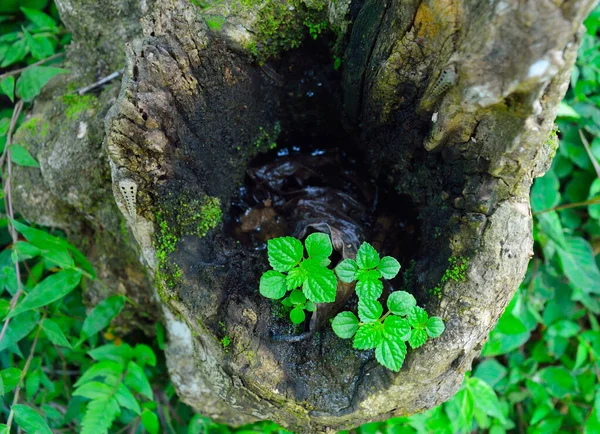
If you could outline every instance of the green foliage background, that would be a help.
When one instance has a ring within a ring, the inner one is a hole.
[[[559,112],[558,131],[560,146],[549,173],[536,181],[532,190],[535,250],[526,278],[492,334],[459,392],[451,400],[423,414],[365,425],[353,431],[362,434],[502,432],[537,433],[600,433],[600,292],[600,42],[600,7],[590,15],[569,90]],[[27,432],[74,432],[225,433],[282,433],[287,432],[268,421],[236,429],[213,423],[178,401],[169,379],[163,358],[164,330],[158,323],[156,338],[149,340],[136,335],[120,336],[108,325],[128,301],[122,296],[109,297],[89,312],[82,302],[82,287],[96,275],[86,259],[56,231],[42,232],[17,221],[18,243],[11,238],[8,215],[2,214],[0,228],[0,319],[11,318],[0,346],[0,433],[16,430],[16,426]],[[9,75],[6,74],[60,53],[71,38],[59,22],[55,7],[46,0],[6,1],[0,3],[0,93],[6,94],[0,105],[0,153],[4,153],[13,112],[28,105],[52,76],[66,71],[50,66],[52,61]],[[11,143],[11,163],[36,168],[38,163],[23,147]],[[24,291],[16,308],[11,308],[11,299],[19,291],[15,263],[19,266]],[[15,117],[17,127],[23,120],[23,114]],[[3,166],[3,187],[8,178]]]

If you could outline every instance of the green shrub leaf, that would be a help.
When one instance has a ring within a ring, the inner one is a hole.
[[[10,147],[10,151],[11,161],[15,164],[26,167],[30,167],[39,168],[39,164],[33,157],[25,148],[18,144],[12,144]]]
[[[406,341],[410,338],[411,334],[411,328],[407,320],[394,315],[391,315],[385,319],[384,324],[384,332],[385,336],[391,339]]]
[[[360,269],[369,269],[377,267],[380,261],[379,255],[373,246],[366,242],[363,242],[359,248],[356,257],[356,261]]]
[[[15,421],[21,429],[28,433],[43,434],[52,434],[52,432],[43,418],[34,410],[26,405],[18,404],[11,407],[14,412]]]
[[[385,279],[393,279],[398,273],[400,269],[400,265],[398,261],[394,258],[389,256],[384,256],[381,260],[377,268]]]
[[[9,76],[0,81],[0,90],[6,95],[7,95],[10,100],[10,101],[14,103],[15,85],[15,80],[14,76]]]
[[[306,316],[303,308],[301,307],[294,307],[290,312],[290,320],[295,324],[299,324],[305,321]]]
[[[287,292],[286,281],[286,276],[279,272],[273,270],[269,270],[262,275],[260,280],[259,287],[260,294],[268,298],[275,299],[279,299],[283,297]]]
[[[125,303],[125,297],[121,295],[115,295],[109,297],[97,304],[84,321],[81,331],[79,345],[85,340],[99,332],[108,326],[113,318],[118,315],[123,308]]]
[[[147,377],[142,368],[134,362],[130,361],[127,367],[127,373],[124,379],[125,385],[148,398],[149,400],[153,400],[153,393]]]
[[[114,396],[121,407],[126,408],[138,415],[140,415],[142,411],[136,399],[126,386],[125,386],[120,382]]]
[[[354,336],[359,327],[359,323],[358,319],[354,313],[347,311],[338,314],[334,319],[332,323],[332,327],[337,336],[344,339],[350,338]]]
[[[288,291],[299,287],[303,284],[307,277],[306,270],[300,267],[296,267],[289,271],[286,277],[286,287]]]
[[[413,306],[409,312],[407,317],[409,324],[413,327],[418,328],[425,329],[428,319],[428,315],[426,311],[422,308],[417,306]]]
[[[364,298],[359,300],[358,305],[358,312],[361,322],[365,323],[369,323],[377,321],[381,316],[383,312],[383,308],[381,304],[374,299]]]
[[[55,322],[50,319],[45,319],[42,323],[42,328],[48,338],[53,344],[64,347],[71,348],[71,345],[60,327]]]
[[[375,300],[379,298],[383,291],[383,284],[379,279],[371,280],[361,280],[357,282],[356,287],[356,293],[359,299],[371,299]]]
[[[150,434],[158,434],[160,431],[160,426],[158,416],[154,412],[147,409],[144,409],[143,413],[141,418],[142,424],[146,430]]]
[[[25,101],[30,102],[40,93],[42,89],[51,79],[57,75],[70,72],[68,70],[60,68],[44,66],[33,66],[24,70],[17,81],[16,86],[17,95]]]
[[[425,330],[423,329],[413,329],[411,333],[411,335],[409,339],[409,343],[412,348],[415,349],[419,347],[424,344],[427,340],[427,334]]]
[[[444,332],[445,328],[444,323],[441,318],[437,317],[432,317],[427,320],[426,326],[426,330],[428,337],[435,338],[439,336]]]
[[[279,237],[268,241],[268,259],[271,266],[274,270],[281,272],[285,272],[289,271],[300,263],[303,257],[303,247],[300,241],[292,237]]]
[[[382,339],[382,328],[380,323],[369,323],[360,325],[354,337],[353,346],[356,349],[372,349],[377,347],[381,343]]]
[[[329,235],[322,233],[313,233],[306,238],[305,243],[306,249],[309,257],[315,259],[320,260],[329,258],[333,251],[331,240]]]
[[[387,303],[388,309],[393,313],[397,315],[403,316],[408,315],[412,308],[416,306],[416,299],[412,295],[407,292],[403,291],[396,291],[392,292],[388,298]]]
[[[346,283],[350,283],[356,280],[356,275],[358,270],[358,266],[356,262],[352,259],[345,259],[336,266],[335,271],[338,277],[341,281]]]
[[[397,340],[384,337],[378,345],[377,345],[375,353],[377,361],[384,366],[392,371],[397,372],[401,369],[407,352],[406,344],[401,340]]]
[[[23,13],[35,26],[39,30],[45,29],[48,30],[56,30],[57,26],[55,20],[45,13],[38,10],[25,7],[20,8]]]
[[[307,299],[315,303],[325,303],[334,302],[336,297],[337,280],[333,271],[323,267],[318,267],[311,267],[306,280],[303,285],[303,291]]]

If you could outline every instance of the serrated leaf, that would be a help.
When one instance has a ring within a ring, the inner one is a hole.
[[[136,399],[133,395],[129,390],[123,383],[120,383],[114,395],[117,401],[121,407],[126,408],[134,412],[135,414],[140,415],[142,411]]]
[[[338,277],[342,282],[349,283],[353,282],[356,278],[356,274],[358,270],[358,266],[355,260],[349,259],[345,259],[336,266],[335,271]]]
[[[382,325],[379,323],[368,323],[360,325],[354,337],[353,346],[356,349],[372,349],[377,347],[382,339]]]
[[[359,324],[358,318],[356,317],[354,313],[347,311],[339,313],[332,322],[332,326],[333,330],[338,337],[345,339],[350,338],[355,335],[356,331],[358,330]]]
[[[16,422],[22,430],[23,429],[26,433],[43,434],[52,434],[52,432],[43,418],[34,410],[26,405],[18,404],[11,407],[14,412],[14,417]]]
[[[260,294],[268,298],[275,299],[279,299],[285,295],[287,290],[286,283],[286,276],[279,272],[273,270],[269,270],[262,275],[260,280],[259,287]]]
[[[146,430],[150,434],[158,434],[160,431],[160,426],[158,416],[153,412],[145,408],[143,412],[141,418],[142,424]]]
[[[379,298],[383,291],[383,283],[379,279],[375,280],[361,280],[356,283],[356,293],[359,299],[371,299],[375,300]]]
[[[281,272],[286,272],[292,269],[302,261],[303,257],[303,247],[300,241],[292,237],[281,237],[268,240],[268,259],[271,266],[274,270]]]
[[[7,317],[11,318],[21,313],[47,305],[65,296],[77,287],[81,279],[82,273],[78,270],[71,269],[61,271],[46,278],[33,288],[19,304],[15,308]]]
[[[417,306],[413,306],[410,310],[407,317],[409,323],[412,327],[425,329],[428,319],[428,315],[426,311],[422,308]]]
[[[330,237],[329,235],[322,233],[313,233],[306,238],[305,243],[306,249],[309,257],[317,260],[326,259],[333,253],[333,249]]]
[[[18,144],[12,144],[9,149],[10,153],[11,161],[15,164],[20,166],[27,167],[40,168],[39,164],[33,157],[25,148]]]
[[[113,388],[103,383],[96,381],[91,381],[83,384],[79,387],[73,392],[73,396],[81,396],[93,400],[99,398],[105,398],[111,396],[114,392]]]
[[[14,76],[9,76],[0,81],[0,90],[6,95],[7,95],[10,100],[10,101],[14,103],[15,84],[15,80]]]
[[[378,320],[381,316],[383,312],[383,307],[379,302],[374,299],[368,299],[370,298],[363,299],[361,298],[358,303],[358,312],[361,322],[366,323],[374,322]]]
[[[92,400],[87,404],[86,411],[81,424],[82,428],[81,434],[107,434],[109,429],[113,422],[120,413],[120,408],[118,403],[113,396],[105,398]]]
[[[377,267],[380,261],[379,255],[373,246],[364,241],[357,251],[356,260],[357,264],[360,269],[368,269]]]
[[[325,303],[334,302],[336,297],[337,281],[334,273],[332,270],[322,267],[312,267],[308,272],[308,276],[303,285],[303,292],[307,299],[315,303]]]
[[[125,385],[139,393],[145,396],[150,400],[153,400],[153,393],[147,377],[142,368],[134,362],[130,361],[127,367],[127,373],[124,379]]]
[[[294,307],[290,312],[290,320],[291,320],[293,324],[299,324],[305,321],[306,317],[304,310],[302,307]]]
[[[94,335],[108,326],[113,318],[118,315],[124,306],[125,302],[125,297],[121,295],[115,295],[109,297],[97,304],[85,319],[81,331],[79,345],[85,340]]]
[[[71,348],[71,345],[61,329],[55,322],[50,319],[47,319],[42,322],[42,328],[48,338],[53,344],[64,347]]]
[[[403,316],[407,315],[416,304],[416,299],[412,295],[407,292],[403,291],[395,291],[390,294],[387,301],[387,306],[389,310],[393,313],[397,315]]]
[[[377,268],[385,279],[393,279],[398,273],[400,269],[400,264],[395,258],[388,256],[384,256],[381,260]]]
[[[445,329],[445,325],[441,318],[437,317],[432,317],[427,320],[426,326],[426,331],[429,337],[434,338],[438,337],[443,333]]]
[[[78,387],[96,378],[100,378],[111,377],[117,380],[122,375],[123,371],[123,367],[120,363],[110,360],[105,360],[92,364],[91,366],[77,381],[73,386]]]
[[[415,349],[419,347],[424,344],[427,340],[427,334],[425,330],[423,329],[413,329],[411,333],[411,335],[408,342],[413,349]]]
[[[378,362],[387,368],[397,373],[402,367],[407,351],[406,345],[403,340],[397,341],[397,340],[384,337],[380,343],[376,348],[375,354]]]
[[[394,315],[391,315],[386,318],[384,322],[384,335],[389,338],[399,340],[406,341],[410,338],[411,334],[411,328],[407,320]]]
[[[306,271],[300,267],[296,267],[289,271],[286,277],[286,287],[288,291],[299,287],[303,284],[307,277]]]

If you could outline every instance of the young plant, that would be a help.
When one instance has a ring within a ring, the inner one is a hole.
[[[273,299],[280,299],[289,291],[302,287],[302,292],[306,299],[314,303],[335,302],[337,281],[333,270],[326,268],[330,263],[329,257],[333,250],[330,238],[327,234],[319,233],[313,233],[306,238],[305,245],[308,258],[304,258],[304,249],[300,241],[292,237],[280,237],[268,241],[268,260],[273,269],[266,272],[261,276],[259,288],[261,295]],[[295,318],[299,319],[300,315],[296,310]],[[299,296],[294,296],[294,300],[299,300]],[[299,301],[295,304],[303,304]]]
[[[306,318],[305,310],[309,312],[312,312],[316,310],[316,305],[312,301],[308,301],[303,292],[297,289],[294,289],[289,296],[282,300],[282,304],[287,307],[291,307],[292,308],[289,315],[291,321],[295,324],[299,324],[303,322]]]

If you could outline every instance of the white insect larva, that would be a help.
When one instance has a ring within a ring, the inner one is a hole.
[[[432,89],[432,96],[436,97],[447,91],[450,87],[456,83],[457,77],[455,66],[451,65],[446,67],[440,74],[434,85]]]
[[[137,185],[135,182],[129,179],[119,181],[119,187],[125,201],[130,216],[134,218],[136,215],[136,207]]]

